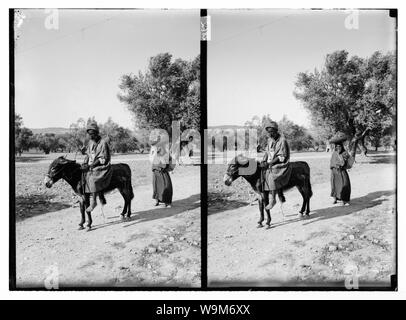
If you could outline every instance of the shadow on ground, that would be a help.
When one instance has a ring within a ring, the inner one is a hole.
[[[304,226],[313,223],[320,221],[334,218],[349,215],[360,211],[366,209],[374,207],[380,205],[384,202],[388,200],[387,196],[388,197],[394,194],[396,192],[393,190],[389,190],[385,191],[381,191],[373,192],[361,197],[355,198],[351,200],[351,205],[348,206],[336,205],[321,209],[316,210],[311,212],[309,217],[300,217],[286,221],[282,221],[271,225],[271,229],[276,227],[285,225],[305,220],[306,222],[303,223]]]
[[[118,220],[109,222],[94,226],[93,230],[99,229],[113,225],[123,223],[125,228],[139,223],[165,218],[180,214],[184,212],[192,210],[200,207],[200,194],[196,194],[187,198],[179,200],[174,201],[171,208],[167,208],[160,206],[150,210],[146,210],[132,213],[131,219],[120,220],[120,216],[109,217],[110,219],[113,218]],[[196,222],[200,223],[200,220]]]
[[[54,201],[55,196],[50,195],[38,194],[33,194],[26,196],[17,196],[15,200],[16,206],[15,210],[16,214],[16,221],[21,221],[25,219],[44,214],[57,211],[71,207],[71,205],[64,202]]]
[[[370,193],[364,196],[352,199],[350,206],[334,205],[329,207],[311,211],[310,216],[306,217],[300,217],[294,213],[295,218],[271,224],[271,229],[281,226],[286,225],[305,220],[306,222],[302,225],[305,225],[323,220],[330,219],[355,213],[365,209],[371,208],[379,205],[388,200],[387,198],[395,193],[394,190],[379,191]],[[209,208],[209,214],[217,213],[235,209],[243,206],[247,206],[248,202],[230,201],[224,203],[224,205],[220,207]],[[290,215],[286,214],[286,218],[293,215]]]
[[[311,223],[319,221],[347,215],[352,214],[359,211],[377,206],[388,200],[387,196],[388,197],[394,194],[396,192],[393,190],[386,191],[379,191],[370,193],[364,196],[352,199],[350,206],[344,206],[340,205],[316,210],[311,213],[310,217],[311,221],[305,223],[305,225]]]
[[[246,207],[250,203],[244,200],[234,199],[231,198],[236,195],[231,192],[208,192],[208,215],[214,214],[230,210],[237,209],[241,207]]]

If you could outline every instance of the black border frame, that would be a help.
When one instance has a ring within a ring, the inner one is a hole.
[[[62,287],[55,291],[197,291],[293,291],[397,291],[398,287],[398,212],[398,148],[395,155],[396,163],[396,227],[396,274],[391,276],[391,283],[390,287],[378,286],[361,286],[356,290],[347,290],[341,283],[338,287],[320,286],[263,287],[243,286],[208,286],[207,257],[207,228],[208,224],[207,205],[207,165],[204,161],[204,152],[201,153],[201,166],[200,170],[201,196],[201,287],[175,287],[171,286],[139,287]],[[50,291],[43,287],[17,288],[16,283],[16,270],[15,199],[15,143],[14,139],[15,91],[14,82],[15,78],[14,39],[14,8],[9,8],[9,57],[10,61],[9,76],[9,154],[9,236],[9,291]],[[200,93],[201,115],[200,129],[202,133],[207,127],[207,41],[200,40],[200,59],[201,63],[200,84],[201,91]],[[390,16],[396,19],[396,64],[398,69],[398,9],[377,9],[361,8],[360,10],[388,10]],[[97,10],[138,10],[135,8],[105,8],[101,9],[93,8]],[[396,139],[398,139],[398,105],[396,105]],[[200,18],[208,15],[207,9],[200,9]],[[398,103],[398,84],[397,82],[396,98]],[[395,75],[398,81],[398,71]],[[313,10],[321,10],[318,8]],[[79,8],[85,10],[89,9]]]

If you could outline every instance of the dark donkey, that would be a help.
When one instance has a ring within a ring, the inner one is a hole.
[[[82,181],[82,172],[80,164],[76,163],[76,161],[66,159],[65,157],[57,157],[51,164],[45,178],[45,183],[46,187],[51,188],[53,184],[62,178],[72,187],[76,194],[80,196],[80,204],[81,220],[79,224],[79,230],[84,229],[83,225],[85,222],[85,215],[86,209],[89,205],[90,194],[84,192]],[[117,188],[123,197],[124,199],[124,207],[121,215],[124,220],[126,214],[129,219],[131,216],[131,201],[134,197],[131,181],[131,168],[126,164],[120,163],[111,165],[112,171],[112,177],[109,185],[103,192],[108,192]],[[89,231],[91,229],[92,221],[91,212],[87,212],[88,221],[87,222],[87,227]],[[105,204],[104,196],[100,195],[100,199],[103,204]]]
[[[227,171],[224,177],[224,183],[228,186],[230,186],[232,182],[241,176],[248,182],[257,194],[260,214],[260,219],[258,222],[258,227],[261,227],[264,220],[264,209],[267,214],[267,228],[270,228],[271,220],[270,210],[265,209],[265,208],[269,203],[269,191],[263,191],[262,178],[261,179],[262,169],[259,162],[254,159],[238,155],[229,164]],[[297,162],[291,162],[292,170],[288,184],[282,189],[276,191],[281,204],[286,201],[282,192],[296,186],[303,198],[303,202],[300,212],[301,216],[305,213],[308,217],[310,210],[310,199],[312,195],[312,192],[310,180],[310,169],[308,164],[302,160]]]

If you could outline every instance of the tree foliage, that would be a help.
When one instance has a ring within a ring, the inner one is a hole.
[[[24,128],[21,128],[19,133],[17,137],[16,136],[15,145],[16,151],[20,156],[23,152],[24,151],[28,151],[30,147],[32,139],[33,134],[31,130],[27,128],[23,127]]]
[[[263,115],[262,117],[256,116],[255,116],[250,120],[245,122],[245,126],[248,128],[257,130],[258,146],[258,151],[261,150],[265,150],[266,147],[269,139],[268,135],[265,129],[265,124],[268,122],[272,121],[272,120],[269,114],[267,115]]]
[[[302,102],[304,107],[309,111],[314,127],[325,128],[326,137],[337,132],[342,132],[348,135],[351,141],[351,150],[354,156],[358,142],[364,143],[365,137],[369,134],[381,135],[394,126],[394,121],[396,109],[396,62],[394,53],[383,54],[377,51],[370,58],[362,58],[355,56],[348,58],[348,52],[343,50],[327,55],[324,66],[320,71],[316,69],[312,72],[302,72],[298,74],[294,96]]]
[[[23,119],[20,114],[15,114],[15,121],[14,125],[15,137],[15,152],[20,155],[24,152],[22,151],[28,151],[32,142],[33,132],[29,129],[25,127],[23,127]]]
[[[288,142],[290,146],[291,150],[299,151],[304,150],[308,150],[315,147],[313,138],[305,127],[299,125],[290,120],[285,116],[284,116],[278,124],[280,132],[284,135]]]
[[[288,140],[289,145],[291,149],[297,151],[313,149],[317,150],[319,145],[312,136],[308,130],[304,127],[299,125],[288,119],[286,114],[278,123],[280,133]],[[256,129],[258,136],[258,150],[265,150],[269,140],[269,137],[265,129],[265,124],[273,120],[271,118],[268,114],[261,117],[255,116],[250,120],[245,123],[245,126],[251,129]]]
[[[100,126],[101,135],[106,139],[110,146],[112,152],[126,153],[130,151],[138,150],[138,141],[135,136],[133,136],[131,130],[121,127],[110,118],[105,123]]]
[[[181,121],[181,129],[190,128],[200,129],[200,57],[198,56],[191,62],[180,59],[172,60],[172,55],[168,53],[162,53],[150,58],[148,69],[145,73],[139,72],[138,75],[129,74],[123,75],[119,86],[120,90],[118,97],[120,101],[124,103],[133,114],[138,129],[166,129],[170,134],[171,130],[172,121],[177,120]]]
[[[51,133],[46,133],[42,134],[39,134],[35,136],[35,140],[36,140],[38,144],[38,148],[44,152],[45,154],[49,154],[51,151],[53,152],[57,151],[58,143],[57,145],[57,140],[55,134]]]
[[[74,152],[83,152],[86,148],[89,138],[86,132],[87,124],[91,121],[95,121],[94,117],[86,120],[82,118],[71,124],[68,132],[56,134],[54,133],[38,133],[34,135],[31,130],[23,127],[22,117],[16,114],[15,129],[16,134],[15,138],[16,152],[20,154],[24,151],[28,151],[31,147],[42,151],[46,154],[53,152],[65,152],[69,153]],[[143,152],[147,146],[140,142],[132,131],[119,125],[110,118],[104,124],[99,124],[101,136],[107,140],[111,148],[112,153],[124,153],[138,151]]]

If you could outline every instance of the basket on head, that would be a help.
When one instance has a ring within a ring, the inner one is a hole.
[[[150,136],[149,143],[152,146],[156,145],[161,142],[159,141],[161,140],[159,135],[152,135],[154,136]]]
[[[347,135],[346,135],[342,133],[338,133],[330,139],[329,142],[333,144],[337,144],[342,143],[348,139]]]

